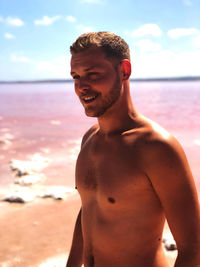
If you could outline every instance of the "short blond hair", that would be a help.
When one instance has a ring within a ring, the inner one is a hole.
[[[92,47],[97,47],[101,48],[104,52],[107,58],[114,58],[120,60],[126,59],[130,60],[130,52],[128,44],[119,36],[111,32],[105,32],[101,31],[103,32],[93,32],[85,33],[78,37],[76,41],[70,46],[70,50],[71,54],[75,53],[79,53],[88,49]]]

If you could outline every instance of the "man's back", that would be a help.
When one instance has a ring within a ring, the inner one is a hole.
[[[76,176],[76,184],[82,200],[82,228],[84,240],[84,258],[85,266],[93,266],[93,261],[96,267],[107,266],[133,266],[163,267],[168,266],[165,260],[162,248],[162,233],[165,219],[163,209],[160,202],[150,181],[146,174],[142,164],[145,144],[148,140],[153,138],[161,141],[165,139],[159,132],[154,130],[150,123],[143,119],[137,122],[137,127],[118,133],[114,133],[107,137],[103,136],[99,131],[97,126],[92,128],[86,135],[85,140],[77,161]]]

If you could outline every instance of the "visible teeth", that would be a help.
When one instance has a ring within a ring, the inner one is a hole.
[[[96,98],[96,96],[92,96],[94,97],[85,97],[84,100],[87,101],[92,100]]]

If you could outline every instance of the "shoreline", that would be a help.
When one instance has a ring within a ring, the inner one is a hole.
[[[136,78],[131,78],[130,81],[133,82],[170,82],[170,81],[174,82],[179,81],[177,82],[195,81],[200,81],[200,76],[177,76],[173,77],[152,77],[144,78],[146,77]],[[72,83],[74,82],[73,79],[42,79],[40,80],[16,80],[4,81],[0,81],[0,85],[3,84],[27,84],[31,83],[35,84],[42,83]]]

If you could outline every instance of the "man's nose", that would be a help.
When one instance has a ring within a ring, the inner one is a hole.
[[[82,78],[78,79],[78,81],[76,81],[76,90],[77,90],[82,93],[87,91],[89,88],[89,86],[85,79],[80,79]]]

